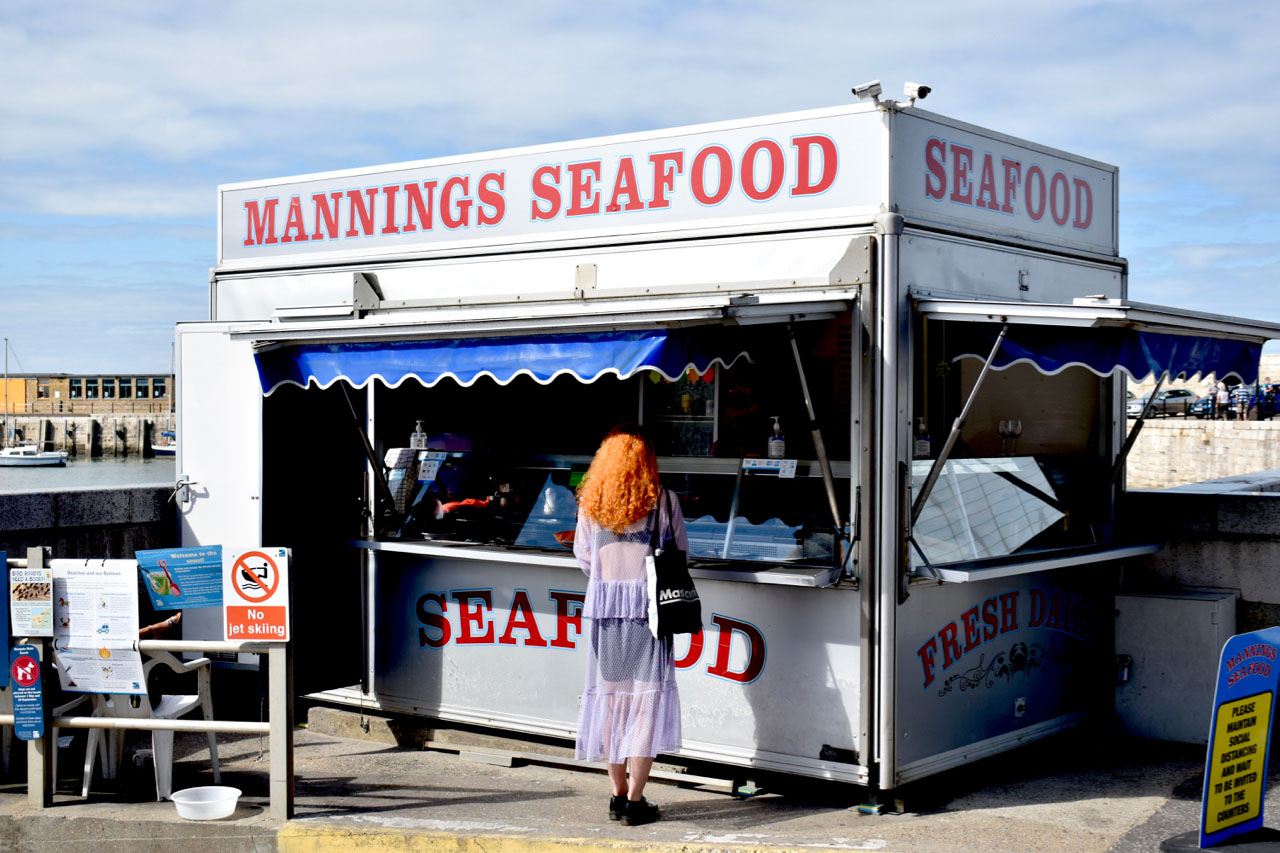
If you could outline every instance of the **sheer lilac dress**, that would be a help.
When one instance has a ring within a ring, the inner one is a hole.
[[[679,750],[681,743],[680,711],[671,641],[654,639],[647,625],[648,598],[645,559],[650,553],[652,512],[617,535],[579,513],[573,552],[589,579],[583,613],[590,623],[585,684],[581,700],[576,749],[577,759],[622,764],[628,757],[650,757]],[[658,522],[682,550],[688,551],[687,536],[678,500],[663,493]]]

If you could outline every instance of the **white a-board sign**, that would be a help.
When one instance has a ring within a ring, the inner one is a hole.
[[[223,584],[224,636],[228,641],[243,640],[288,641],[289,635],[288,549],[258,547],[254,548],[226,548],[223,552]]]

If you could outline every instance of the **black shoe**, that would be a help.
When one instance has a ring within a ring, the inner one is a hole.
[[[642,797],[639,801],[627,801],[625,813],[621,817],[622,825],[633,826],[650,823],[659,819],[659,808]]]
[[[616,821],[621,820],[626,810],[627,796],[624,794],[610,797],[608,814],[610,820]]]

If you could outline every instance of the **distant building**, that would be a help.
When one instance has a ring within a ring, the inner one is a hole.
[[[173,403],[174,378],[172,374],[143,373],[139,374],[11,374],[7,382],[0,376],[0,402],[6,403],[10,415],[50,414],[163,413],[171,411]]]

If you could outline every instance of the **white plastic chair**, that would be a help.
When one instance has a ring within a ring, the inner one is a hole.
[[[94,696],[94,715],[175,720],[200,708],[205,720],[213,720],[210,678],[210,660],[206,658],[183,662],[166,651],[145,652],[149,659],[143,665],[144,680],[157,664],[165,664],[176,672],[198,671],[198,692],[194,695],[164,695],[153,708],[148,695],[114,694],[99,694]],[[107,748],[103,769],[103,778],[114,778],[123,745],[124,729],[90,729],[86,749],[82,796],[87,797],[93,776],[94,766],[104,734]],[[156,782],[157,800],[168,799],[172,792],[172,759],[174,731],[154,730],[152,734],[152,749]],[[217,753],[215,732],[209,732],[208,737],[214,782],[220,785],[220,770]]]
[[[92,694],[80,694],[75,698],[62,705],[54,707],[51,713],[52,717],[67,716],[73,710],[92,699]],[[51,741],[53,745],[52,752],[50,757],[52,778],[56,788],[56,781],[58,777],[59,728],[55,726],[52,730]],[[101,741],[99,749],[105,767],[107,759],[105,741]]]

